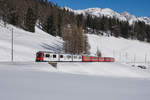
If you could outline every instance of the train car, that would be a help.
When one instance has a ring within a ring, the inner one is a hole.
[[[46,62],[51,61],[55,62],[59,60],[59,54],[48,52],[46,52],[45,51],[43,60]]]
[[[53,62],[58,61],[59,57],[59,54],[50,52],[46,52],[40,51],[36,53],[36,61],[38,62],[42,62],[55,61]]]

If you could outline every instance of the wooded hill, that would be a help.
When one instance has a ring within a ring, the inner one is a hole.
[[[65,51],[68,53],[78,53],[76,54],[84,53],[88,53],[88,49],[91,47],[89,47],[87,42],[87,38],[84,34],[88,32],[89,30],[96,34],[103,34],[103,32],[106,32],[109,36],[111,35],[117,37],[122,37],[126,38],[137,39],[141,41],[145,41],[150,42],[150,26],[145,24],[144,22],[137,22],[133,25],[129,25],[129,23],[125,21],[119,21],[118,19],[114,18],[108,18],[104,16],[102,17],[93,17],[89,15],[83,16],[82,14],[80,15],[76,15],[72,12],[69,12],[68,10],[60,8],[58,5],[48,1],[49,0],[0,0],[0,18],[6,23],[8,23],[16,26],[28,31],[33,32],[35,31],[35,26],[37,26],[43,30],[44,31],[54,36],[58,36],[62,37],[65,41],[64,48],[65,46]],[[66,44],[66,43],[70,43],[71,44]]]

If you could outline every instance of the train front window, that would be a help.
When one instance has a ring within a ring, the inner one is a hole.
[[[41,53],[37,53],[36,55],[37,57],[41,57]]]

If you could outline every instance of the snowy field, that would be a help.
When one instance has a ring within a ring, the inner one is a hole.
[[[149,100],[150,98],[150,80],[145,78],[130,78],[116,77],[96,76],[92,75],[92,76],[83,75],[69,74],[61,73],[57,71],[49,65],[45,63],[36,63],[32,62],[28,63],[8,63],[4,62],[0,64],[0,96],[1,100],[55,100],[107,100]],[[101,67],[103,66],[98,66]]]
[[[36,33],[30,33],[10,25],[4,27],[3,22],[0,22],[0,99],[3,100],[52,100],[101,100],[99,99],[106,100],[150,100],[150,63],[149,65],[150,57],[150,44],[133,40],[128,40],[121,38],[99,36],[88,34],[89,44],[90,42],[91,47],[90,51],[93,56],[96,52],[98,47],[101,51],[103,56],[115,57],[117,62],[113,63],[58,63],[57,69],[53,68],[52,66],[47,63],[35,63],[35,55],[37,51],[51,51],[60,52],[62,48],[63,41],[58,37],[54,37],[42,31],[36,27]],[[11,62],[11,28],[15,29],[14,30],[14,62]],[[143,69],[131,66],[137,64],[146,65],[147,69]]]

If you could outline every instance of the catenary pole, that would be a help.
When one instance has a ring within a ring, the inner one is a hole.
[[[11,60],[13,63],[13,27],[12,29],[12,44],[11,45],[12,47],[11,50],[12,48],[11,53]]]

